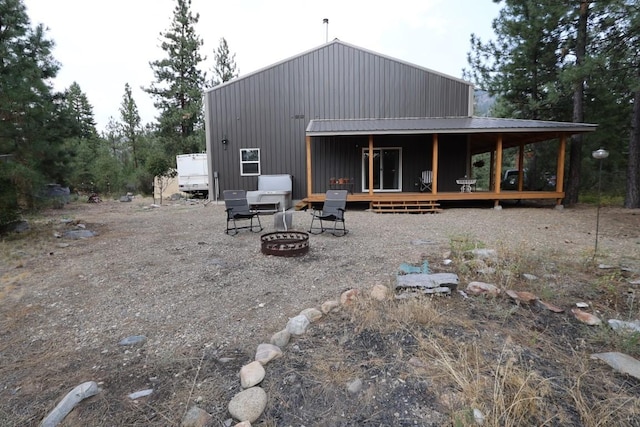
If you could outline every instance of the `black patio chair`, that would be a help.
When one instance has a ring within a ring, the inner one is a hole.
[[[309,229],[309,233],[314,234],[320,234],[328,230],[335,236],[343,236],[349,232],[345,227],[345,223],[344,214],[346,210],[346,205],[348,190],[330,190],[326,192],[326,198],[321,210],[314,210],[312,213],[312,221]],[[324,221],[333,222],[333,228],[325,227]],[[319,220],[319,225],[315,222]]]
[[[223,195],[225,203],[227,218],[226,233],[229,234],[233,230],[232,235],[236,235],[242,229],[248,229],[253,232],[259,232],[263,230],[257,211],[251,211],[249,207],[245,190],[224,190]],[[249,225],[241,226],[237,226],[237,221],[243,221],[250,221]],[[254,225],[254,219],[257,220],[257,225]]]

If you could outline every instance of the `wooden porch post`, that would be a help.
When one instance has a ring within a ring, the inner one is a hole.
[[[439,145],[438,138],[438,134],[433,134],[432,141],[432,194],[437,194],[437,188],[438,184],[437,180],[438,174],[438,143]]]
[[[563,192],[564,170],[565,159],[566,143],[567,137],[565,133],[561,135],[558,150],[557,161],[556,184],[556,192]],[[562,199],[558,198],[556,202],[558,206],[562,203]]]
[[[496,159],[495,163],[494,186],[494,190],[496,193],[500,193],[501,182],[501,178],[502,170],[501,172],[502,156],[503,154],[502,149],[503,141],[502,136],[503,135],[499,134],[496,143]]]
[[[311,138],[308,134],[306,137],[306,158],[307,180],[307,197],[310,197],[312,193],[312,173],[311,150]]]
[[[518,159],[518,170],[519,168],[518,177],[518,191],[522,192],[523,191],[524,177],[524,144],[520,142],[519,146]]]
[[[495,152],[493,149],[490,153],[490,158],[489,165],[490,169],[489,174],[489,190],[493,189],[495,180],[494,178],[495,172]]]
[[[369,135],[369,178],[368,176],[369,182],[369,195],[372,196],[373,194],[373,184],[374,182],[373,177],[374,173],[373,168],[373,155],[374,157],[373,148],[373,135]]]

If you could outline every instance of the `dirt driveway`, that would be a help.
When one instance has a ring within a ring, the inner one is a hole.
[[[224,205],[172,201],[160,207],[151,207],[151,199],[135,199],[129,203],[108,200],[98,204],[72,204],[31,219],[31,231],[4,238],[0,252],[0,397],[0,425],[36,425],[67,391],[84,381],[96,380],[104,391],[81,411],[74,411],[65,425],[178,425],[187,404],[200,401],[210,413],[224,420],[226,403],[237,387],[237,368],[251,358],[257,344],[264,342],[304,308],[316,306],[350,288],[366,288],[376,284],[391,285],[400,264],[427,259],[436,266],[456,242],[465,242],[540,261],[538,265],[530,263],[531,273],[543,277],[564,263],[591,265],[595,238],[595,208],[589,205],[560,211],[548,206],[511,206],[499,211],[488,208],[447,209],[436,215],[386,215],[351,209],[346,215],[349,234],[342,238],[325,235],[311,237],[309,254],[299,258],[266,257],[260,253],[260,235],[246,232],[234,237],[226,236]],[[598,262],[640,273],[640,211],[606,207],[601,210]],[[224,368],[210,369],[208,382],[190,375],[200,370],[203,360],[219,360],[222,356],[236,360]],[[150,387],[159,389],[151,405],[128,402],[126,394]],[[117,346],[120,340],[136,334],[148,337],[142,348],[133,349]],[[79,227],[96,233],[95,237],[76,239],[65,238],[65,232]],[[294,212],[294,228],[307,229],[310,217],[308,212]],[[273,230],[273,216],[262,216],[265,232]]]

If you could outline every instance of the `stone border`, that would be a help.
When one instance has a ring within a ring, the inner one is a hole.
[[[354,288],[341,293],[340,300],[330,300],[323,303],[319,308],[308,308],[303,310],[296,316],[289,319],[285,328],[273,334],[269,343],[259,344],[253,361],[241,367],[239,375],[243,390],[235,395],[228,404],[228,410],[233,419],[240,420],[234,427],[250,427],[252,423],[259,419],[266,407],[268,399],[266,392],[259,386],[266,374],[264,367],[272,360],[283,356],[282,348],[288,345],[292,336],[298,336],[303,335],[311,324],[319,320],[330,313],[339,311],[341,307],[352,304],[359,297],[359,290]],[[371,298],[378,301],[385,301],[389,296],[389,287],[379,284],[373,286],[370,292]],[[199,424],[188,424],[194,426]]]

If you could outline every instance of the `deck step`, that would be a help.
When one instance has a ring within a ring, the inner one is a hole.
[[[306,202],[301,200],[295,204],[294,209],[297,211],[309,209],[310,203]]]
[[[371,211],[377,213],[437,213],[442,212],[439,203],[432,201],[413,201],[411,200],[395,201],[388,200],[390,201],[372,201],[370,204]]]

